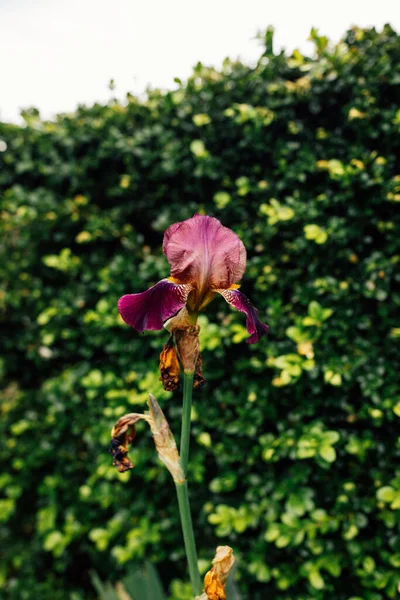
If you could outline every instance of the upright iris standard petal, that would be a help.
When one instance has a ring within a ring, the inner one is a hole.
[[[250,335],[246,342],[251,344],[257,342],[262,336],[266,334],[268,330],[268,326],[261,322],[259,318],[257,309],[253,306],[248,298],[244,294],[237,290],[233,289],[220,289],[215,291],[221,294],[229,304],[247,315],[246,323],[246,327]]]
[[[176,314],[181,309],[185,306],[188,295],[191,289],[191,285],[184,285],[173,283],[167,279],[163,279],[143,293],[123,295],[118,302],[118,309],[124,321],[135,329],[140,332],[147,330],[158,330],[162,328],[165,321]]]
[[[215,288],[228,288],[242,278],[246,265],[246,251],[242,242],[235,233],[223,225],[215,218],[207,216],[196,215],[182,222],[171,225],[164,234],[163,250],[171,266],[171,276],[181,283],[188,283],[195,287],[199,298]]]

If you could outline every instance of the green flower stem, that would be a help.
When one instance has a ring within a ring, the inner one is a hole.
[[[187,480],[183,484],[176,483],[177,494],[186,554],[188,563],[190,578],[194,595],[200,595],[203,588],[198,568],[197,556],[190,507]],[[181,463],[186,479],[189,456],[191,417],[192,397],[194,373],[184,373],[183,400],[182,425],[181,433],[180,454]]]
[[[202,593],[203,587],[198,568],[196,547],[194,537],[190,508],[187,482],[181,483],[176,483],[176,487],[181,521],[185,547],[188,564],[191,583],[194,595],[196,596]]]
[[[181,464],[186,477],[187,477],[187,471],[189,455],[191,420],[192,397],[194,373],[184,373],[183,400],[182,426],[181,433],[180,454]]]

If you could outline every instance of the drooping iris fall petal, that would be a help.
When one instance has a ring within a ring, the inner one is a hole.
[[[268,326],[261,322],[259,318],[257,309],[253,306],[248,298],[244,294],[237,290],[233,289],[219,289],[214,291],[216,291],[222,295],[229,304],[238,310],[246,314],[246,327],[250,335],[250,336],[245,342],[250,344],[255,343],[264,335],[268,332]]]
[[[246,250],[243,243],[235,233],[223,225],[214,217],[197,215],[182,222],[171,225],[164,234],[163,251],[171,266],[171,276],[181,283],[191,284],[201,295],[215,288],[228,288],[242,278],[246,265]]]
[[[124,321],[135,329],[140,332],[147,330],[157,330],[162,329],[164,322],[175,314],[185,306],[188,295],[192,287],[188,285],[182,285],[173,283],[167,279],[163,279],[143,293],[123,295],[118,302],[118,309]]]

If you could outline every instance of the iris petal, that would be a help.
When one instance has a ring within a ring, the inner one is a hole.
[[[164,322],[175,314],[185,306],[188,294],[192,288],[190,285],[184,285],[172,283],[167,279],[163,279],[143,293],[123,295],[118,302],[118,309],[124,321],[135,329],[140,332],[147,330],[157,330],[162,329]]]
[[[218,288],[226,289],[241,279],[244,273],[246,264],[246,251],[244,245],[235,233],[223,225],[215,218],[207,216],[197,215],[182,222],[171,225],[164,234],[163,250],[171,266],[171,276],[183,283],[189,283],[199,291],[200,295],[205,294],[207,290]]]
[[[255,343],[264,335],[268,332],[268,326],[261,322],[259,318],[257,309],[253,306],[248,298],[244,294],[237,290],[231,289],[225,290],[219,289],[215,291],[221,294],[229,304],[247,315],[246,323],[246,327],[250,335],[250,337],[245,341],[250,344]]]

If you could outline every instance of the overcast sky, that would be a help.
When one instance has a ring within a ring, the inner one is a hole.
[[[225,57],[239,57],[248,62],[255,61],[260,53],[260,45],[255,39],[256,33],[271,24],[276,28],[275,48],[300,49],[305,52],[312,52],[307,38],[312,26],[335,41],[352,25],[381,27],[387,21],[400,32],[400,17],[399,0],[338,0],[331,2],[315,0],[204,0],[195,2],[186,0],[0,0],[0,119],[17,121],[20,108],[34,106],[40,109],[42,116],[49,118],[57,112],[72,112],[79,103],[106,101],[110,96],[108,81],[115,79],[117,96],[123,98],[127,91],[141,95],[147,86],[168,88],[174,86],[173,77],[185,78],[190,74],[192,66],[198,61],[219,66]]]

